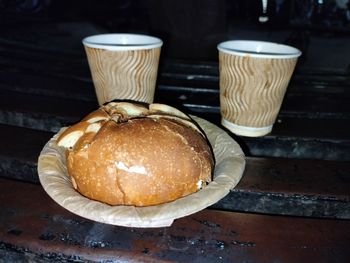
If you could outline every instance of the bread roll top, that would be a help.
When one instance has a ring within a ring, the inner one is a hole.
[[[212,150],[204,134],[192,119],[188,116],[174,108],[161,104],[152,104],[147,106],[123,102],[118,103],[112,102],[90,114],[80,122],[68,128],[57,140],[58,145],[67,148],[67,168],[76,190],[86,197],[112,205],[125,205],[144,206],[155,205],[172,201],[193,193],[199,190],[212,180],[214,161]]]

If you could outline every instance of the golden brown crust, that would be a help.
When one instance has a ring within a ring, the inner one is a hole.
[[[111,115],[109,120],[103,121],[100,129],[96,132],[84,133],[67,155],[67,166],[69,175],[73,177],[78,191],[83,195],[89,198],[113,205],[124,205],[147,206],[165,203],[198,191],[199,181],[210,182],[214,165],[213,155],[206,139],[202,134],[180,120],[169,118],[148,118],[146,113],[142,111],[142,117],[124,119],[118,124]],[[124,117],[129,113],[122,112]]]

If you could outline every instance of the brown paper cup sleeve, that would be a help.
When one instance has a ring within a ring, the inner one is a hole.
[[[123,206],[112,206],[96,201],[91,200],[81,195],[74,189],[66,168],[66,161],[64,149],[57,146],[55,142],[57,137],[65,128],[51,138],[44,147],[38,159],[38,171],[40,182],[42,186],[49,196],[60,205],[71,212],[85,218],[99,222],[115,225],[131,227],[161,227],[170,226],[174,220],[197,212],[217,202],[224,197],[237,185],[241,178],[245,167],[245,158],[242,150],[236,141],[231,138],[227,133],[215,125],[203,119],[193,116],[191,117],[199,124],[206,134],[213,149],[216,162],[213,181],[204,188],[195,193],[168,203],[154,206],[145,207]]]

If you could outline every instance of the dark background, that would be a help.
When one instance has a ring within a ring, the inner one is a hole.
[[[126,32],[150,34],[162,38],[164,42],[162,57],[195,60],[217,61],[217,52],[216,47],[219,42],[229,39],[252,39],[273,41],[292,45],[300,49],[304,53],[298,64],[308,68],[323,68],[337,71],[348,72],[350,60],[350,43],[349,39],[350,27],[350,5],[347,0],[332,1],[328,0],[268,0],[266,15],[270,20],[265,23],[259,22],[259,16],[263,15],[262,1],[256,0],[239,1],[219,0],[116,0],[77,0],[73,1],[63,0],[0,0],[0,28],[1,32],[0,41],[15,41],[27,46],[44,46],[49,49],[67,53],[75,53],[84,52],[80,40],[87,35],[108,32]]]

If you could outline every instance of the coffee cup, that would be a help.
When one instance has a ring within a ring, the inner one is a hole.
[[[296,65],[298,58],[301,54],[299,50],[293,47],[276,43],[259,41],[239,40],[224,41],[218,45],[219,55],[220,89],[220,101],[221,121],[222,125],[234,133],[238,135],[254,137],[263,136],[271,132],[279,111],[288,85]]]
[[[82,40],[85,49],[98,101],[100,105],[113,100],[130,100],[149,103],[153,102],[154,98],[156,83],[162,40],[158,38],[150,36],[138,34],[101,34],[87,37]]]

